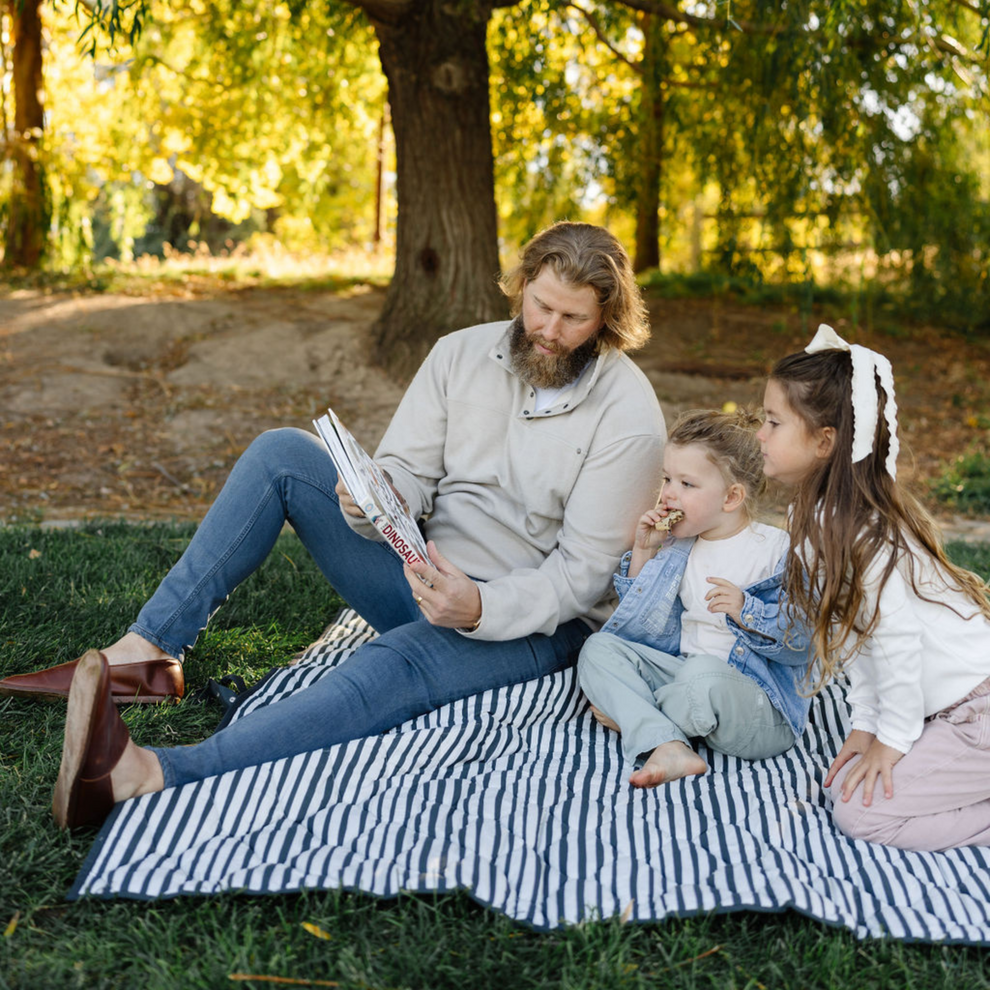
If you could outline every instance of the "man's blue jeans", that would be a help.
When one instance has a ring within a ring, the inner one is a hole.
[[[232,590],[264,561],[287,520],[337,592],[382,635],[300,693],[251,713],[196,746],[154,750],[162,765],[167,787],[377,733],[452,701],[487,689],[525,681],[572,665],[590,629],[578,618],[562,624],[551,637],[538,634],[510,641],[480,641],[428,623],[417,608],[398,557],[384,544],[357,535],[344,521],[335,492],[336,470],[319,438],[301,430],[285,429],[262,433],[241,457],[186,550],[141,611],[131,629],[173,656],[181,657]]]

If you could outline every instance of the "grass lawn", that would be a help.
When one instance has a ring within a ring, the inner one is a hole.
[[[974,990],[990,986],[990,952],[982,949],[866,941],[790,912],[777,915],[743,912],[624,927],[617,922],[589,923],[549,934],[537,934],[475,904],[466,894],[403,897],[393,901],[334,891],[281,896],[226,895],[158,902],[64,902],[64,897],[96,833],[64,835],[53,825],[48,808],[60,758],[64,704],[0,699],[0,930],[0,988],[118,987],[150,989],[335,985],[347,988],[667,988],[846,988]],[[105,523],[74,530],[0,529],[0,677],[73,658],[87,646],[104,644],[120,635],[192,533],[192,528]],[[340,604],[294,536],[286,535],[265,567],[231,597],[186,662],[187,682],[194,690],[209,678],[237,672],[250,683],[316,637]],[[171,745],[197,741],[216,728],[220,706],[187,701],[178,706],[131,707],[122,713],[138,743]],[[990,547],[953,546],[953,558],[985,575],[990,571]]]

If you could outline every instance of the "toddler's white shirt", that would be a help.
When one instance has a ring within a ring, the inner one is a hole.
[[[707,581],[708,577],[724,578],[744,590],[749,586],[772,575],[780,559],[789,547],[788,534],[779,528],[760,523],[752,523],[734,536],[719,540],[706,540],[699,537],[692,546],[681,584],[680,598],[685,610],[681,618],[681,635],[680,654],[685,655],[706,655],[727,658],[734,644],[736,635],[729,629],[724,613],[710,613],[705,596],[716,587]]]

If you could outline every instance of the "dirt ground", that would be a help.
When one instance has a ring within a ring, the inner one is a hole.
[[[84,517],[200,518],[238,455],[260,430],[281,425],[307,426],[331,404],[365,445],[374,448],[403,390],[366,360],[367,330],[382,304],[383,290],[365,287],[338,293],[282,289],[187,287],[151,297],[18,291],[0,298],[0,423],[4,439],[0,473],[0,521],[56,522]],[[806,326],[795,313],[734,305],[718,300],[651,301],[655,338],[635,358],[653,383],[669,421],[679,410],[734,402],[759,405],[764,373],[776,358],[804,345],[820,319],[849,334],[845,321],[823,312]],[[990,347],[924,327],[893,334],[854,334],[856,341],[877,347],[892,359],[897,380],[904,446],[901,473],[920,482],[984,433],[990,378]]]

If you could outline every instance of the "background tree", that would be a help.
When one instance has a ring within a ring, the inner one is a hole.
[[[373,330],[375,352],[382,365],[400,377],[412,374],[439,333],[463,325],[503,316],[506,305],[495,283],[499,267],[488,100],[487,24],[497,3],[487,0],[365,0],[346,3],[330,1],[325,10],[335,16],[348,9],[361,9],[374,31],[381,65],[388,82],[388,96],[396,147],[398,209],[395,271],[381,315]],[[151,0],[127,8],[114,4],[100,23],[112,39],[122,31],[132,31],[141,18],[156,13]],[[216,13],[237,19],[236,5],[227,10],[210,3],[196,22],[210,30],[217,24]],[[279,4],[275,11],[296,20],[316,5]],[[229,128],[232,118],[210,114],[215,129]],[[333,123],[322,115],[314,115],[313,126],[329,130]],[[238,32],[232,29],[226,36],[234,47]],[[247,115],[239,108],[235,118],[241,124]],[[243,35],[245,45],[259,32],[249,32]],[[349,38],[337,38],[346,47]]]
[[[376,191],[367,182],[367,163],[380,144],[378,133],[386,89],[376,55],[373,35],[361,14],[348,6],[306,8],[294,16],[287,7],[263,3],[213,4],[206,11],[194,0],[154,6],[146,30],[133,37],[86,32],[87,55],[78,53],[78,40],[87,22],[60,5],[46,8],[45,141],[38,149],[51,195],[52,213],[35,229],[48,238],[48,263],[64,268],[91,256],[128,258],[146,251],[161,254],[163,239],[184,250],[189,239],[224,246],[217,232],[224,223],[236,239],[266,229],[286,248],[324,251],[373,241],[371,210]]]
[[[49,216],[49,199],[43,162],[39,152],[44,132],[41,0],[7,0],[5,13],[9,29],[10,44],[3,44],[4,77],[9,66],[13,104],[13,120],[11,125],[6,86],[2,96],[4,147],[4,158],[11,164],[6,192],[4,267],[36,267],[46,251]]]
[[[986,63],[987,20],[973,6],[951,2],[916,8],[885,4],[794,4],[734,3],[729,17],[697,7],[690,13],[650,0],[597,4],[585,0],[567,5],[549,4],[553,35],[583,31],[582,50],[612,52],[612,63],[586,56],[585,65],[597,67],[599,86],[616,90],[611,80],[624,65],[642,81],[611,108],[609,138],[599,142],[605,164],[598,178],[618,206],[637,210],[637,261],[641,268],[660,259],[654,239],[695,241],[709,268],[753,278],[810,279],[816,269],[859,253],[864,272],[890,261],[885,279],[905,278],[917,304],[945,313],[950,292],[959,301],[950,317],[967,326],[987,307],[971,307],[973,299],[986,299],[987,280],[975,273],[987,250],[987,182],[980,186],[980,161],[987,162]],[[948,199],[971,220],[961,228],[944,224]],[[983,140],[982,152],[967,167],[958,149]],[[664,186],[666,230],[658,228],[662,176]],[[531,59],[531,74],[548,72],[538,57]],[[543,125],[556,134],[565,130],[550,116]],[[628,8],[641,9],[645,19],[630,18]]]
[[[506,306],[496,282],[499,266],[488,86],[487,25],[495,3],[471,0],[368,0],[357,4],[366,12],[378,38],[381,62],[386,78],[396,146],[398,210],[395,271],[380,315],[373,329],[375,352],[380,364],[402,378],[413,373],[440,332],[505,316]]]
[[[811,0],[789,3],[739,0],[731,6],[679,8],[653,0],[505,3],[458,0],[368,0],[270,5],[188,0],[188,6],[140,0],[136,6],[112,5],[105,26],[118,31],[124,9],[148,18],[131,65],[129,82],[143,109],[146,150],[133,143],[129,153],[155,182],[178,167],[213,195],[214,209],[234,218],[262,208],[285,232],[306,219],[303,198],[327,205],[342,184],[349,144],[337,138],[363,115],[367,125],[351,194],[357,204],[369,168],[383,97],[344,97],[347,76],[379,60],[387,80],[396,145],[399,209],[395,274],[374,337],[379,360],[400,376],[410,373],[440,332],[505,313],[493,280],[499,263],[492,147],[494,123],[505,239],[523,239],[546,219],[588,216],[622,227],[629,204],[640,201],[645,259],[652,221],[662,241],[687,224],[676,208],[706,219],[696,238],[706,264],[734,274],[809,278],[813,253],[853,246],[896,260],[920,295],[945,293],[968,271],[976,283],[987,239],[985,182],[965,154],[981,138],[975,116],[985,111],[987,1],[935,0],[927,5]],[[943,220],[947,206],[967,212],[969,230],[954,229]],[[662,127],[648,132],[662,106]]]
[[[373,240],[372,207],[376,192],[367,180],[368,165],[378,146],[378,125],[384,105],[385,87],[375,56],[373,35],[362,17],[350,7],[314,5],[295,11],[279,3],[210,1],[207,5],[172,3],[153,9],[154,15],[121,64],[120,84],[134,102],[129,116],[143,122],[140,169],[150,180],[165,186],[184,175],[210,194],[212,212],[233,223],[269,229],[285,247],[331,249],[346,244],[367,244]]]
[[[490,29],[492,134],[496,163],[496,188],[501,238],[508,254],[548,224],[559,219],[590,219],[608,223],[624,234],[625,217],[608,211],[614,202],[607,165],[610,147],[627,126],[626,108],[634,83],[628,72],[616,71],[614,55],[584,45],[580,34],[564,28],[556,0],[535,0],[522,7],[495,11]]]

